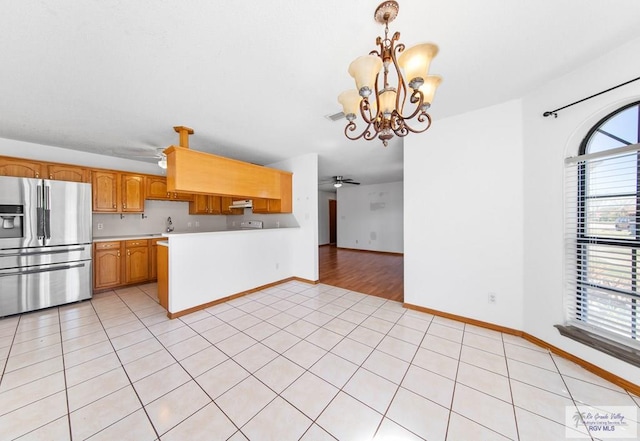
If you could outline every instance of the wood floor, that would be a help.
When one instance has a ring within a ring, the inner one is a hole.
[[[403,267],[403,256],[399,255],[344,249],[340,249],[333,245],[319,246],[319,270],[320,282],[339,287],[396,301],[403,302],[404,298]]]

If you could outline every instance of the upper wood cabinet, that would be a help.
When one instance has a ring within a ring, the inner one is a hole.
[[[270,212],[288,213],[292,212],[292,173],[285,171],[261,166],[197,151],[190,150],[184,147],[171,146],[165,150],[168,159],[167,178],[167,186],[169,190],[192,192],[198,194],[215,194],[233,197],[238,195],[244,199],[258,199],[280,200],[280,205],[277,209],[275,204]],[[225,205],[223,201],[222,206],[224,215]]]
[[[167,185],[166,178],[162,176],[156,176],[150,175],[146,177],[146,190],[145,199],[158,200],[187,201],[193,201],[194,199],[193,195],[185,193],[167,191]]]
[[[121,191],[122,199],[122,212],[135,212],[140,213],[144,211],[145,187],[145,177],[141,175],[127,174],[121,174],[120,176],[122,192]]]
[[[0,157],[0,176],[9,176],[31,178],[43,178],[43,171],[46,167],[41,162],[8,157]]]
[[[92,175],[93,211],[96,212],[110,212],[114,213],[119,211],[119,202],[121,198],[120,194],[119,177],[119,173],[115,172],[101,171],[94,171]]]
[[[90,169],[81,167],[63,164],[49,164],[46,166],[47,170],[46,177],[52,180],[56,180],[87,183],[91,181],[91,174]]]
[[[221,205],[221,214],[232,215],[242,215],[245,211],[241,208],[237,208],[231,209],[230,206],[232,205],[234,198],[230,197],[227,197],[223,196],[224,197],[220,197]]]
[[[93,212],[118,213],[130,213],[135,212],[139,213],[144,211],[145,176],[141,175],[96,170],[92,174]]]
[[[189,214],[222,214],[221,205],[221,197],[217,196],[209,195],[193,195],[193,200],[189,204]]]

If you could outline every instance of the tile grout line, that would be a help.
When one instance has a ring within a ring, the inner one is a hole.
[[[111,340],[102,320],[98,311],[92,301],[91,304],[98,319],[106,335],[115,355],[116,356],[125,375],[141,406],[153,430],[156,435],[156,439],[159,440],[160,436],[147,411],[144,404],[141,399],[131,380],[129,374],[125,368],[119,355]],[[91,435],[90,437],[94,436],[117,423],[136,412],[135,411],[122,418],[102,428],[97,432]],[[135,314],[131,309],[115,290],[111,290],[114,294],[131,312]],[[118,389],[118,391],[123,389],[127,386]],[[118,392],[115,391],[111,393]]]

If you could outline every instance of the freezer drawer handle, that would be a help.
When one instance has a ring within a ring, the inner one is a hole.
[[[11,256],[21,256],[19,257],[28,256],[40,255],[51,254],[59,254],[76,251],[84,251],[86,247],[80,247],[76,248],[67,249],[59,250],[48,250],[31,252],[11,253],[0,253],[0,257]]]
[[[0,277],[6,277],[20,275],[32,274],[48,272],[78,268],[84,267],[85,265],[84,263],[80,263],[82,264],[70,265],[57,266],[55,267],[38,269],[26,270],[14,272],[10,273],[0,274]]]

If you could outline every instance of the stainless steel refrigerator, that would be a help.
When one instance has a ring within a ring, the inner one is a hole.
[[[9,177],[0,177],[0,317],[54,306],[90,298],[92,294],[92,236],[91,184],[84,183]]]

